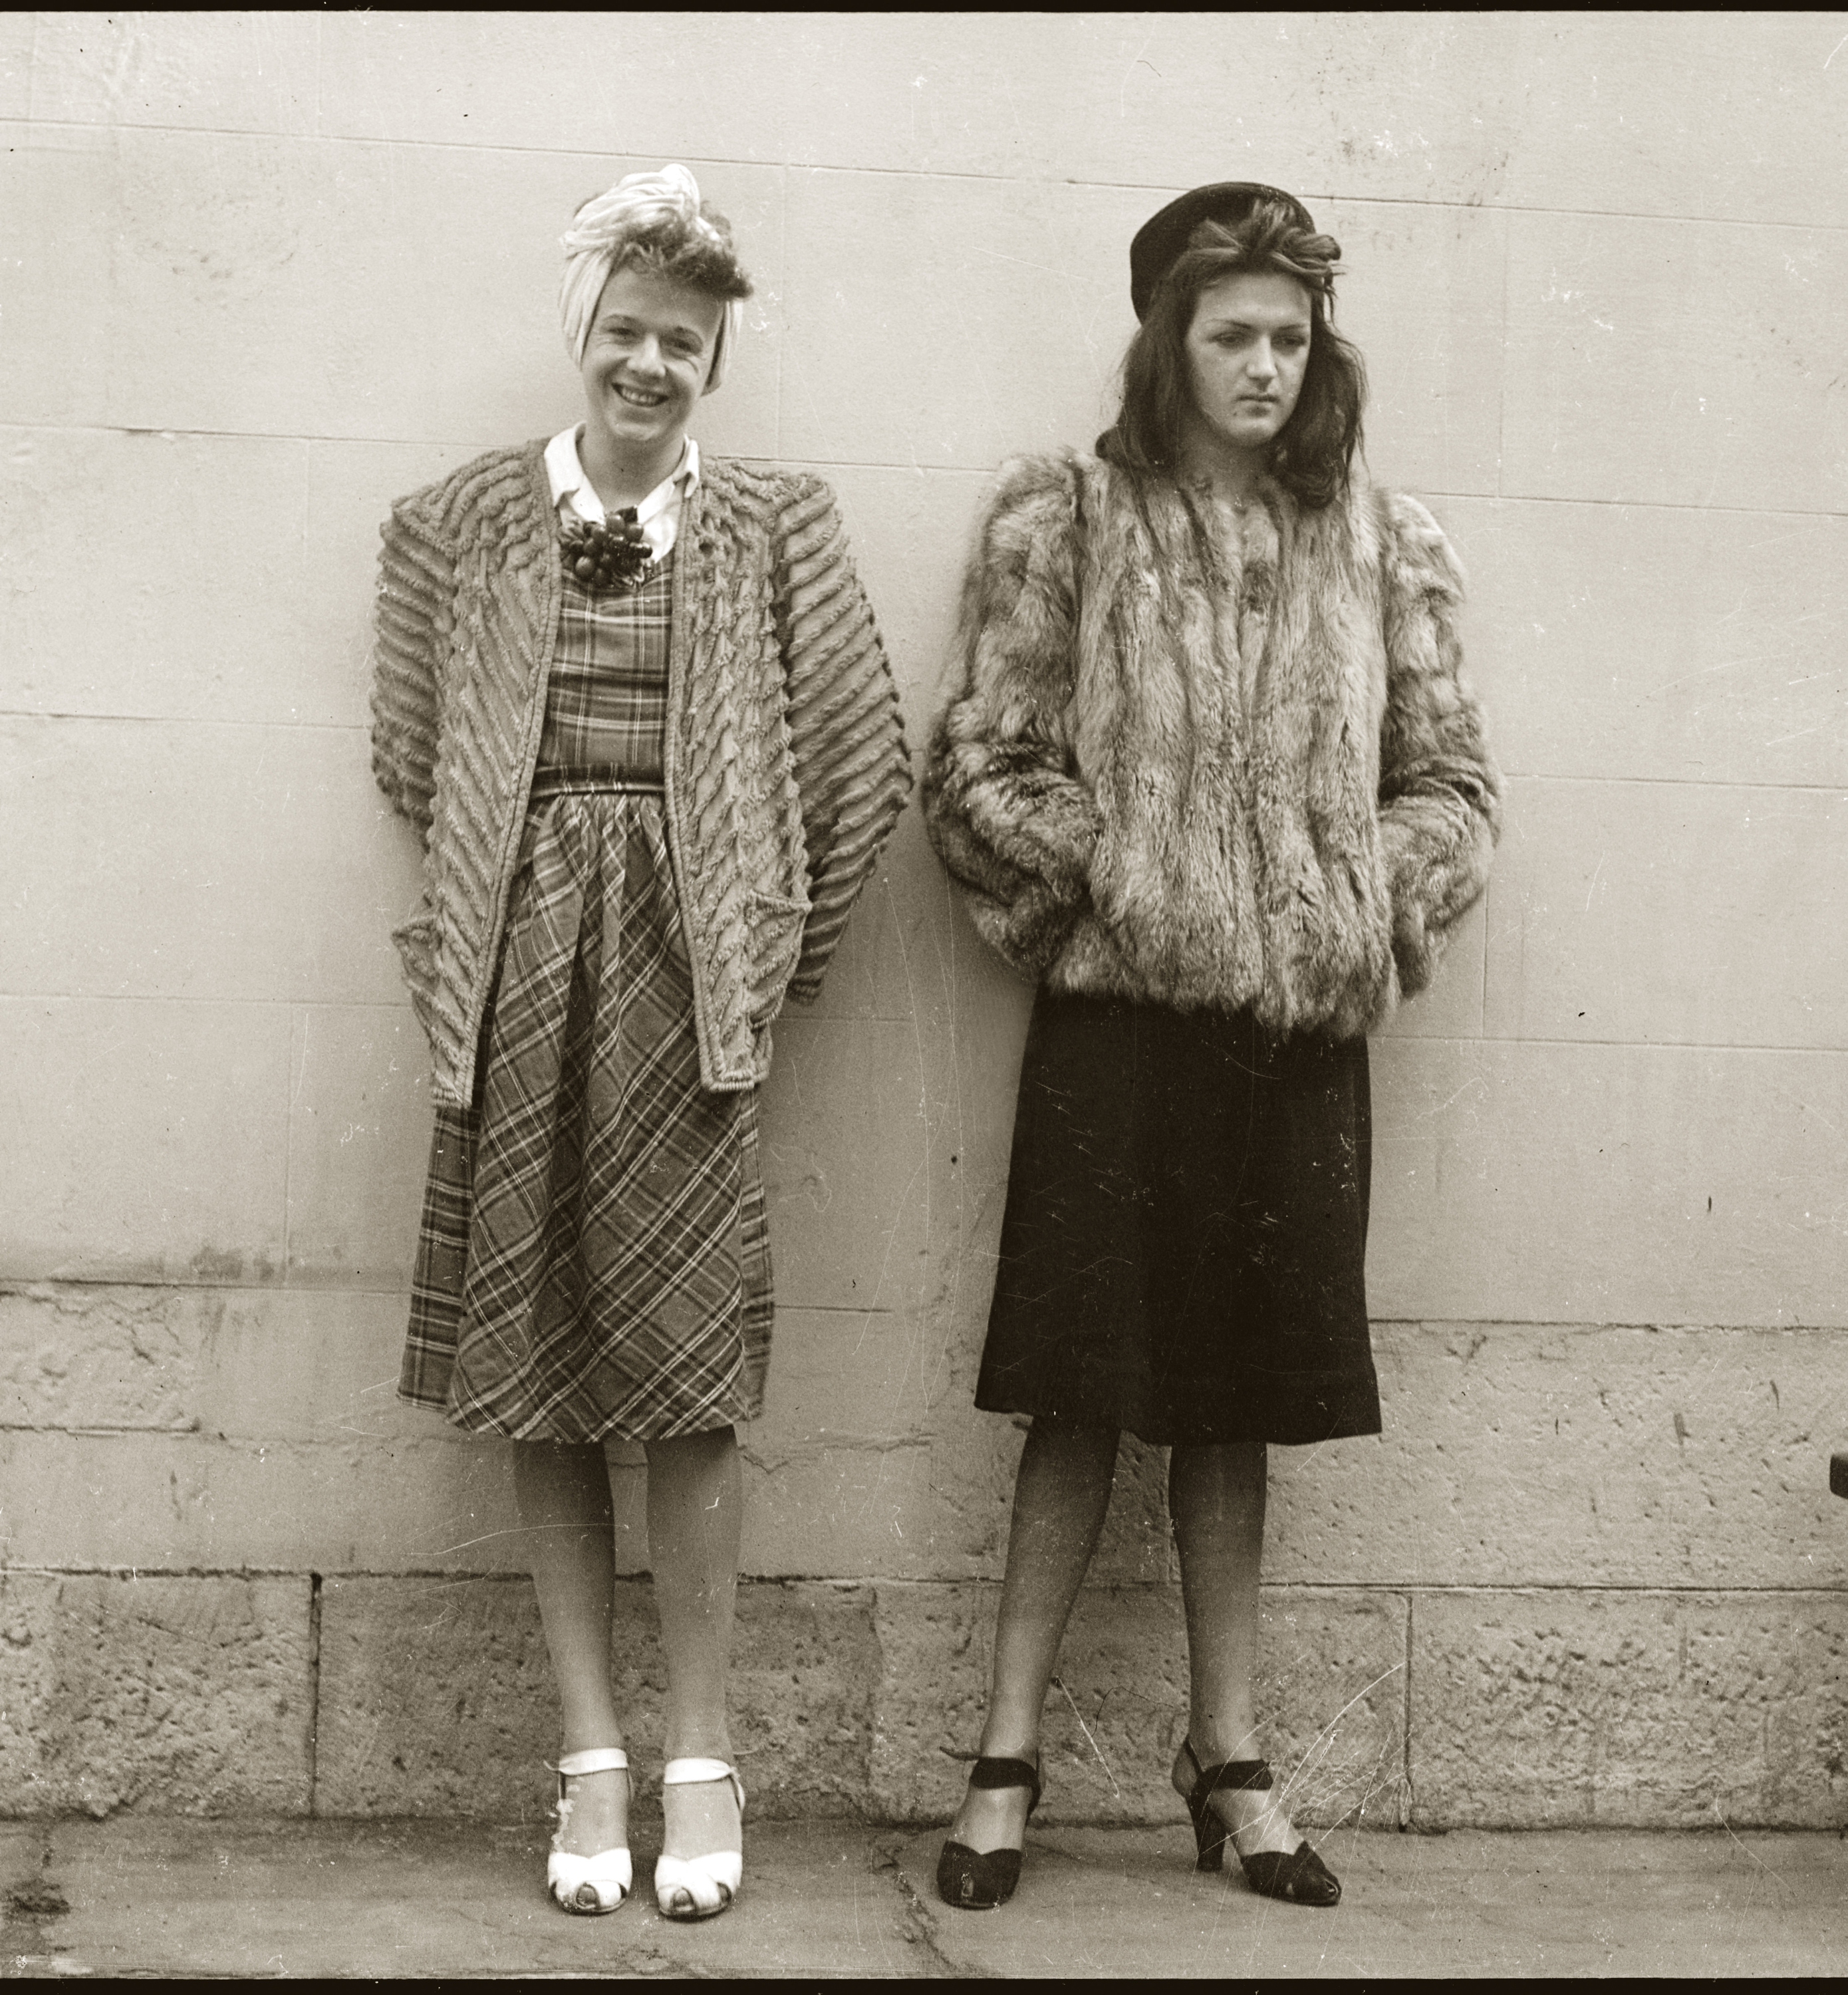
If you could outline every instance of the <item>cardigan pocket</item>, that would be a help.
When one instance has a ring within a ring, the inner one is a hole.
[[[405,979],[413,989],[428,988],[435,980],[438,919],[426,892],[410,919],[391,931],[391,939],[397,949]]]
[[[411,919],[391,931],[391,938],[399,955],[403,977],[411,997],[414,1011],[435,1046],[435,995],[438,983],[438,960],[440,922],[426,891]]]
[[[749,1022],[754,1030],[767,1026],[778,1011],[799,960],[803,931],[811,905],[806,898],[798,900],[754,889],[748,891],[747,903],[751,960],[748,974]]]

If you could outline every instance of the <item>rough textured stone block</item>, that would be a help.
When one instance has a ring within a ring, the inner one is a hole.
[[[967,1393],[940,1401],[906,1430],[881,1437],[792,1435],[772,1388],[764,1423],[740,1432],[747,1477],[743,1560],[745,1571],[766,1575],[922,1579],[998,1576],[1004,1562],[1022,1427],[994,1415],[970,1415]],[[1096,1582],[1147,1583],[1170,1577],[1171,1557],[1166,1507],[1166,1454],[1126,1436],[1118,1461],[1115,1494],[1091,1574]],[[871,1318],[867,1327],[875,1334],[903,1320]]]
[[[395,1396],[408,1306],[405,1296],[390,1293],[289,1289],[227,1291],[198,1398],[198,1420],[203,1432],[220,1439],[271,1446],[292,1442],[396,1441],[454,1437],[459,1446],[470,1444],[438,1419],[400,1405]]]
[[[271,1446],[287,1442],[433,1438],[452,1431],[397,1404],[394,1395],[407,1303],[393,1293],[50,1282],[0,1285],[0,1426],[43,1430],[160,1429]]]
[[[0,1427],[34,1428],[102,1426],[121,1428],[186,1429],[195,1423],[200,1372],[224,1307],[223,1292],[187,1289],[36,1284],[0,1286]]]
[[[755,1813],[864,1813],[887,1819],[944,1820],[953,1810],[979,1732],[995,1595],[993,1587],[745,1583],[740,1590],[732,1698],[734,1746]],[[322,1588],[318,1810],[328,1814],[464,1813],[498,1819],[532,1818],[548,1798],[541,1763],[556,1749],[556,1705],[531,1587],[524,1581],[336,1578]],[[1403,1605],[1393,1597],[1283,1589],[1266,1593],[1261,1664],[1267,1739],[1302,1819],[1321,1822],[1396,1810],[1402,1747]],[[1167,1771],[1186,1721],[1187,1674],[1177,1592],[1167,1588],[1088,1588],[1072,1623],[1047,1716],[1048,1820],[1163,1820],[1174,1812]],[[613,1681],[648,1804],[666,1685],[650,1587],[620,1585]]]
[[[1848,1575],[1848,1551],[1826,1484],[1829,1410],[1837,1403],[1843,1331],[1384,1324],[1375,1326],[1386,1433],[1314,1450],[1274,1450],[1266,1572],[1275,1582],[1307,1585],[1558,1585],[1813,1587]],[[18,1290],[0,1298],[0,1348],[15,1410],[3,1445],[11,1468],[0,1519],[12,1557],[31,1564],[469,1572],[519,1567],[507,1447],[395,1402],[403,1299],[318,1292],[70,1288]],[[934,1317],[785,1310],[764,1419],[740,1433],[747,1479],[744,1570],[767,1578],[912,1580],[999,1577],[1022,1429],[969,1407],[970,1352]],[[1126,1439],[1094,1581],[1147,1584],[1171,1577],[1163,1452]],[[641,1451],[617,1451],[623,1569],[647,1568]]]
[[[1429,1826],[1837,1827],[1848,1787],[1843,1753],[1848,1733],[1848,1602],[1840,1593],[1631,1594],[1563,1589],[1542,1592],[1420,1592],[1412,1602],[1411,1770],[1414,1821]]]
[[[329,1815],[461,1814],[506,1821],[536,1819],[549,1800],[544,1762],[557,1756],[558,1705],[531,1585],[524,1580],[331,1578],[323,1583],[321,1606],[321,1688],[317,1765],[317,1808]],[[624,1598],[624,1633],[635,1630],[638,1602]]]
[[[822,1437],[797,1444],[761,1437],[760,1428],[741,1430],[747,1493],[742,1557],[747,1571],[832,1578],[933,1569],[939,1560],[960,1564],[956,1535],[942,1530],[943,1489],[927,1434],[911,1434],[886,1441],[830,1442]]]
[[[100,1817],[120,1808],[174,1814],[307,1813],[311,1788],[310,1585],[307,1578],[23,1574],[0,1575],[0,1812],[19,1816],[82,1811]]]
[[[256,1444],[441,1437],[450,1430],[398,1405],[393,1396],[407,1300],[391,1293],[45,1282],[0,1286],[0,1426],[43,1430],[176,1429]]]
[[[1315,1584],[1814,1587],[1848,1581],[1848,1539],[1826,1475],[1848,1340],[1841,1331],[1376,1324],[1373,1338],[1383,1393],[1385,1434],[1312,1449],[1274,1449],[1266,1570],[1271,1579]]]
[[[318,1810],[331,1815],[467,1814],[496,1820],[534,1819],[551,1798],[544,1763],[558,1753],[558,1707],[535,1601],[527,1581],[337,1579],[323,1587]],[[754,1815],[865,1812],[870,1792],[867,1766],[879,1672],[871,1595],[865,1588],[746,1583],[740,1590],[730,1698],[733,1749]],[[612,1674],[642,1808],[657,1808],[666,1679],[651,1586],[619,1584]]]
[[[1356,1815],[1396,1822],[1403,1755],[1405,1605],[1392,1595],[1272,1588],[1263,1593],[1259,1664],[1259,1717],[1265,1746],[1301,1821],[1323,1825]],[[1167,1821],[1178,1806],[1169,1774],[1187,1722],[1188,1670],[1178,1587],[1086,1588],[1068,1628],[1042,1732],[1047,1822]],[[878,1585],[878,1633],[884,1671],[872,1770],[878,1811],[895,1821],[946,1821],[957,1804],[978,1739],[987,1696],[997,1589],[991,1586],[898,1585]]]

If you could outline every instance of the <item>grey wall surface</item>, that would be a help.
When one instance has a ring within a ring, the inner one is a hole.
[[[1298,191],[1345,249],[1341,319],[1370,361],[1373,474],[1429,501],[1472,575],[1468,644],[1510,789],[1496,877],[1433,989],[1376,1041],[1372,1293],[1386,1434],[1274,1458],[1266,1697],[1306,1814],[1396,1823],[1836,1822],[1843,1796],[1848,1515],[1826,1492],[1828,1450],[1847,1439],[1848,714],[1841,634],[1848,603],[1848,15],[0,15],[0,1807],[514,1814],[538,1808],[555,1720],[529,1588],[514,1568],[507,1454],[393,1403],[429,1118],[424,1056],[386,936],[414,898],[416,844],[373,788],[366,752],[366,634],[377,524],[391,499],[490,445],[555,431],[579,406],[554,316],[559,235],[575,203],[630,170],[681,159],[733,221],[758,287],[734,372],[696,428],[705,448],[814,466],[834,482],[921,742],[974,507],[1004,455],[1095,435],[1128,331],[1128,238],[1176,190],[1246,177]],[[819,1008],[782,1025],[765,1117],[780,1308],[767,1415],[751,1432],[739,1738],[755,1807],[942,1813],[974,1741],[1017,1430],[971,1410],[1029,992],[982,952],[911,813],[858,912]],[[1054,1692],[1051,1804],[1071,1818],[1159,1815],[1186,1683],[1158,1456],[1126,1447],[1110,1530]],[[617,1657],[644,1754],[658,1749],[661,1664],[641,1582]],[[638,1455],[620,1520],[624,1565],[646,1570]]]

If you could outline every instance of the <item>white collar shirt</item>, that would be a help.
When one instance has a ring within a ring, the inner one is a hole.
[[[637,521],[654,561],[663,560],[675,544],[684,500],[699,482],[700,464],[698,444],[688,437],[675,469],[644,498],[637,509]],[[582,424],[558,432],[548,444],[544,456],[553,503],[562,522],[576,521],[593,525],[603,524],[606,516],[602,503],[582,465],[577,446]]]

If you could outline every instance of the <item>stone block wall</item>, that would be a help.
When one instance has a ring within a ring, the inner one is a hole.
[[[386,936],[414,898],[415,840],[384,810],[366,767],[366,627],[376,526],[391,498],[490,445],[562,427],[578,403],[554,319],[558,235],[575,201],[637,166],[682,158],[734,222],[758,286],[736,369],[696,430],[706,448],[814,466],[835,485],[921,741],[933,706],[970,518],[1001,457],[1097,434],[1128,333],[1127,239],[1173,191],[1235,176],[1290,186],[1345,245],[1341,318],[1369,359],[1372,469],[1431,503],[1472,575],[1469,649],[1510,785],[1496,877],[1433,989],[1376,1040],[1372,1295],[1386,1434],[1274,1458],[1264,1671],[1271,1743],[1309,1818],[1424,1825],[1841,1822],[1848,1512],[1826,1494],[1827,1454],[1848,1437],[1847,700],[1848,391],[1836,356],[1848,292],[1848,19],[1822,15],[329,15],[0,16],[0,1810],[534,1814],[554,1712],[501,1451],[395,1406],[393,1390],[429,1118],[424,1058]],[[939,1818],[974,1743],[1018,1430],[971,1410],[1029,994],[982,952],[909,814],[815,1008],[784,1024],[764,1111],[780,1313],[767,1414],[751,1432],[737,1735],[754,1810]],[[1070,1821],[1162,1818],[1187,1679],[1159,1454],[1132,1443],[1049,1713],[1048,1814]],[[619,1560],[634,1575],[617,1654],[647,1789],[661,1696],[637,1453],[618,1465]]]

